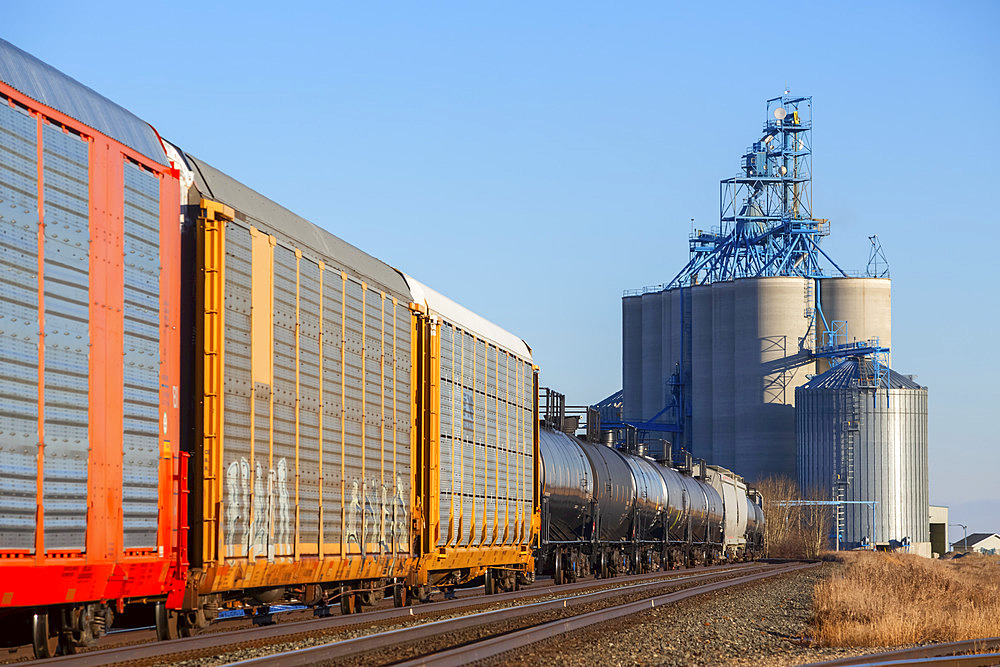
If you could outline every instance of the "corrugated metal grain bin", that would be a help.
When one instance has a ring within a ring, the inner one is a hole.
[[[170,588],[168,568],[178,566],[177,487],[180,474],[178,427],[179,199],[179,184],[153,128],[125,110],[0,39],[0,608],[103,601],[163,593]]]
[[[476,576],[489,566],[533,567],[529,546],[537,528],[537,433],[535,376],[529,347],[521,340],[410,277],[406,276],[418,313],[418,354],[425,365],[421,371],[416,409],[422,429],[419,470],[424,478],[419,482],[422,511],[427,518],[422,538],[423,552],[432,554],[420,562],[420,583],[458,583]]]
[[[870,361],[846,360],[796,390],[798,473],[800,487],[807,490],[817,489],[835,499],[874,504],[851,504],[843,506],[839,529],[842,534],[841,546],[855,547],[865,538],[871,543],[901,542],[908,537],[915,551],[929,555],[929,511],[927,409],[928,390],[903,375],[888,370],[889,390],[879,389],[877,399],[870,379],[873,375]]]
[[[203,532],[193,542],[192,564],[203,570],[200,594],[243,588],[274,588],[314,582],[385,578],[405,573],[413,556],[410,539],[413,500],[411,492],[411,320],[408,288],[398,272],[298,217],[195,158],[191,159],[201,200],[198,223],[198,262],[201,272],[197,354],[201,404],[195,459],[204,484],[191,489],[204,516]]]

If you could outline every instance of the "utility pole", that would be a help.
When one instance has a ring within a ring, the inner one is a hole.
[[[964,524],[956,523],[951,524],[947,524],[950,526],[959,526],[963,528],[963,539],[964,547],[968,552],[967,531],[967,526]],[[947,545],[950,546],[952,545]]]

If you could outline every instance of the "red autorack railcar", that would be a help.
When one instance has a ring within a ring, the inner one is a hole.
[[[178,446],[180,266],[179,183],[158,136],[148,124],[86,87],[0,39],[0,275],[0,396],[0,613],[7,623],[29,623],[44,656],[62,634],[64,646],[82,645],[99,632],[126,600],[170,592],[182,563],[179,545],[183,460]]]

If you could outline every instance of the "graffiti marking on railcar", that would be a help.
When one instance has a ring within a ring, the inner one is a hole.
[[[228,466],[226,473],[226,479],[228,498],[226,512],[226,535],[225,542],[228,548],[227,555],[233,556],[233,549],[236,525],[241,512],[240,462],[234,461]]]
[[[348,513],[347,532],[347,542],[349,545],[352,541],[357,544],[360,544],[358,529],[359,514],[361,510],[361,506],[359,492],[359,484],[358,480],[353,480],[352,485],[350,508]]]
[[[242,530],[241,540],[240,544],[245,548],[249,546],[250,538],[249,512],[251,492],[250,486],[251,474],[251,468],[249,463],[246,458],[241,458],[240,463],[240,478],[242,497],[241,512],[239,516],[239,520]]]
[[[371,478],[365,482],[364,487],[365,501],[363,517],[363,533],[361,543],[366,546],[369,539],[374,538],[374,530],[377,519],[375,514],[378,498],[377,494],[378,480]]]
[[[283,548],[285,553],[289,551],[291,539],[291,523],[289,505],[289,497],[287,485],[287,466],[285,457],[278,460],[277,469],[278,501],[279,512],[278,513],[278,526],[276,526],[276,541]]]
[[[251,466],[245,457],[231,463],[226,470],[226,481],[228,498],[225,519],[227,554],[232,557],[238,556],[236,536],[237,528],[242,528],[242,534],[239,544],[251,548],[257,556],[267,550],[268,556],[273,556],[276,548],[282,555],[289,553],[292,533],[290,499],[288,489],[288,467],[286,459],[282,458],[277,461],[276,467],[268,470],[268,482],[266,492],[264,488],[264,469],[260,462],[255,463],[255,478],[252,495],[250,486]],[[248,522],[248,511],[253,506],[253,520]],[[273,531],[274,540],[267,539]]]
[[[394,527],[394,537],[397,551],[408,551],[408,514],[407,510],[408,504],[404,494],[404,488],[402,476],[396,476],[396,490],[394,498],[394,509],[393,513],[395,518]]]

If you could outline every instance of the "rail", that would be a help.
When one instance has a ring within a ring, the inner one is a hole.
[[[853,656],[809,664],[803,667],[829,667],[864,666],[868,667],[896,665],[930,665],[964,667],[992,666],[1000,664],[1000,637],[993,637],[930,645],[905,649],[899,649],[882,653]]]
[[[792,565],[769,567],[765,571],[710,583],[549,622],[427,655],[399,664],[416,665],[457,666],[492,657],[581,628],[638,613],[653,608],[724,588],[815,566],[819,563],[797,563]],[[510,620],[570,606],[570,599],[559,599],[454,618],[352,639],[260,657],[232,664],[242,667],[289,667],[310,665],[363,653],[388,646],[417,642],[431,637],[449,635],[462,630]],[[622,588],[575,596],[571,600],[578,604],[620,595]],[[632,590],[658,588],[675,581],[710,578],[721,573],[715,572],[638,585]]]
[[[167,656],[209,651],[219,652],[224,648],[242,644],[259,644],[277,643],[301,634],[367,626],[382,621],[417,619],[466,608],[551,595],[565,596],[576,592],[596,588],[618,594],[637,585],[669,585],[675,581],[687,580],[692,576],[700,578],[713,577],[752,567],[756,564],[723,565],[653,573],[610,579],[592,579],[571,584],[533,587],[517,591],[486,596],[480,592],[455,599],[408,607],[377,610],[344,616],[309,619],[215,633],[200,634],[193,637],[136,645],[123,646],[36,661],[31,665],[58,665],[62,667],[95,667],[156,659],[164,663]]]

